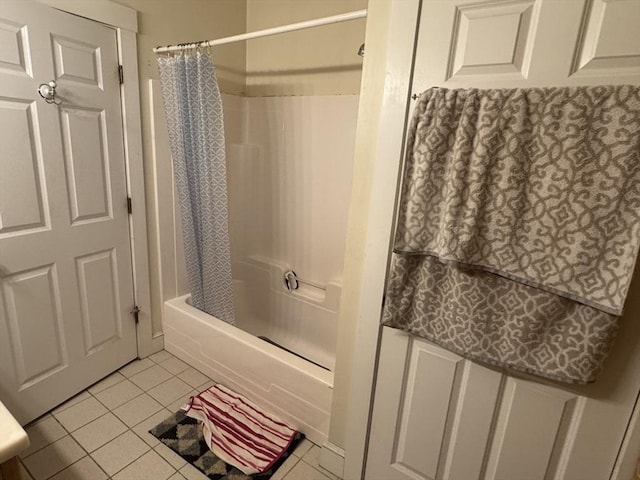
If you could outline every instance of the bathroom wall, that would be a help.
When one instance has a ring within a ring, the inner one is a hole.
[[[366,18],[352,21],[257,39],[247,42],[246,82],[247,96],[357,94],[359,94],[362,58],[356,55],[357,50],[364,41]],[[368,8],[366,0],[247,0],[247,30],[251,31]]]
[[[115,1],[138,11],[138,50],[141,87],[146,87],[146,78],[158,78],[155,59],[156,55],[151,51],[155,46],[204,40],[238,34],[246,32],[247,0],[117,0]],[[242,93],[245,84],[246,42],[237,42],[214,51],[221,91],[228,93]]]
[[[157,46],[238,34],[246,32],[246,0],[116,0],[116,2],[138,11],[138,57],[141,103],[143,152],[145,176],[150,264],[151,313],[153,333],[161,332],[161,279],[159,269],[157,226],[152,213],[157,210],[152,150],[153,144],[150,112],[151,106],[151,97],[149,89],[149,80],[159,78],[152,49]],[[244,74],[246,59],[246,46],[242,41],[228,46],[215,53],[221,90],[230,93],[241,93],[244,89]]]

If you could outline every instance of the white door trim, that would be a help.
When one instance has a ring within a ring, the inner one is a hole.
[[[383,99],[367,97],[367,90],[363,89],[360,102],[380,102],[379,119],[358,119],[358,125],[372,125],[369,131],[356,134],[378,139],[374,150],[370,167],[373,171],[368,211],[361,276],[361,287],[356,319],[356,331],[347,417],[344,476],[345,480],[361,478],[364,472],[370,420],[381,333],[380,322],[383,295],[389,255],[401,161],[408,114],[408,101],[417,32],[416,32],[420,0],[405,2],[388,0],[369,3],[368,23],[375,17],[384,15],[388,22],[387,38],[364,39],[371,46],[370,51],[378,51],[373,44],[386,43],[386,58],[375,58],[371,61],[379,64],[367,69],[367,59],[364,66],[362,84],[384,81],[383,90],[374,92],[380,96],[384,91]],[[375,79],[366,76],[368,72],[379,77]],[[366,111],[361,107],[360,112]]]
[[[365,60],[362,84],[380,83],[380,74],[384,76],[384,96],[382,100],[368,96],[364,88],[361,95],[361,102],[381,103],[378,118],[358,118],[358,124],[366,126],[367,132],[358,130],[357,136],[364,135],[378,139],[370,166],[373,172],[368,204],[368,220],[362,246],[362,263],[360,296],[354,318],[356,335],[353,340],[353,361],[351,366],[351,382],[348,400],[349,412],[346,418],[346,452],[344,470],[344,480],[354,480],[363,478],[370,421],[381,334],[379,323],[392,233],[396,196],[396,183],[390,180],[398,177],[401,159],[407,101],[413,55],[408,60],[397,52],[413,51],[412,45],[408,44],[410,34],[408,26],[416,24],[408,4],[414,4],[414,16],[420,0],[409,2],[395,2],[391,0],[380,0],[369,3],[368,24],[375,15],[388,14],[389,27],[385,38],[375,40],[367,38],[367,43],[386,44],[386,57],[369,59],[377,65],[369,69]],[[640,400],[635,406],[622,448],[610,480],[628,480],[637,460],[640,443]],[[361,107],[360,112],[366,111]]]
[[[79,2],[75,0],[37,0],[54,8],[105,24],[115,29],[117,34],[119,64],[123,67],[125,81],[122,86],[122,107],[125,157],[127,176],[127,189],[132,200],[133,213],[130,219],[130,228],[134,292],[135,303],[140,309],[137,337],[138,355],[141,359],[163,348],[162,337],[153,338],[152,331],[148,243],[146,219],[146,206],[144,182],[139,82],[136,33],[138,29],[136,11],[130,8],[108,0],[93,0],[89,2]]]

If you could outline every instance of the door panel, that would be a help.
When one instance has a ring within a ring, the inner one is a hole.
[[[81,314],[84,338],[84,345],[85,353],[89,355],[108,342],[117,340],[122,337],[122,326],[123,320],[119,306],[120,302],[118,298],[118,275],[115,248],[106,251],[94,253],[80,257],[76,257],[76,269],[78,280],[81,305]]]
[[[570,386],[477,365],[426,341],[384,326],[365,477],[370,480],[417,479],[468,480],[604,480],[610,477],[640,386],[640,286],[638,270],[629,292],[619,338],[599,380],[594,385]],[[418,94],[430,86],[495,88],[640,83],[640,42],[636,41],[640,25],[640,2],[633,0],[423,0],[411,91]]]
[[[110,220],[112,209],[112,202],[109,178],[108,149],[101,132],[106,130],[104,111],[96,109],[61,106],[60,111],[61,119],[64,157],[71,214],[71,222],[74,226],[89,221]]]
[[[486,473],[486,479],[502,479],[524,477],[533,479],[544,478],[553,478],[558,466],[557,462],[551,461],[562,456],[568,427],[576,421],[582,410],[584,398],[568,392],[532,382],[506,376],[504,392],[496,398],[497,414],[493,436],[493,441],[490,447]]]
[[[0,219],[0,234],[14,233],[48,226],[48,212],[45,208],[47,204],[42,184],[44,167],[42,156],[38,146],[35,103],[29,100],[21,98],[0,98],[0,129],[13,132],[10,136],[3,136],[3,140],[0,144],[0,156],[3,160],[0,167],[0,203],[3,207]]]
[[[2,49],[0,49],[0,69],[9,72],[26,75],[32,78],[32,72],[31,65],[29,58],[28,44],[26,34],[26,25],[20,23],[16,23],[6,19],[0,19],[0,45],[2,45]]]
[[[437,469],[439,448],[445,429],[449,401],[455,388],[459,386],[462,369],[460,358],[445,351],[436,351],[418,346],[411,350],[405,396],[401,411],[396,460],[400,464],[419,472],[424,472],[431,476]],[[429,405],[428,412],[423,412],[422,405]],[[430,387],[435,384],[439,385],[438,390]]]
[[[0,231],[0,398],[22,423],[31,420],[136,357],[135,323],[129,312],[133,306],[132,272],[126,203],[126,183],[118,72],[116,32],[106,26],[30,1],[0,1],[0,36],[5,42],[0,49]],[[56,80],[59,105],[47,104],[37,93],[38,85]]]
[[[67,81],[90,86],[94,86],[102,89],[102,63],[100,60],[100,51],[98,46],[75,39],[55,34],[57,35],[52,35],[52,45],[54,53],[54,67],[56,76],[58,80],[63,79]]]
[[[495,406],[494,400],[501,387],[500,376],[463,359],[457,355],[434,346],[417,338],[409,338],[409,363],[402,368],[408,372],[403,389],[404,395],[400,417],[395,462],[419,474],[424,478],[434,478],[439,470],[450,471],[459,470],[468,471],[471,464],[476,464],[476,468],[481,466],[482,455],[467,455],[475,451],[473,443],[477,447],[483,445],[475,439],[488,440],[491,420]],[[443,448],[443,445],[468,441],[473,440],[462,457],[460,450]],[[468,402],[470,398],[474,399],[473,403]]]
[[[458,5],[453,14],[453,38],[450,51],[451,58],[447,65],[446,79],[461,78],[476,75],[489,75],[498,73],[506,77],[523,78],[529,69],[533,42],[531,32],[538,20],[539,12],[533,0],[522,1],[499,4],[482,4]]]
[[[67,366],[67,351],[62,335],[63,330],[61,308],[59,298],[59,284],[54,264],[42,267],[18,272],[3,279],[3,292],[6,305],[6,311],[11,343],[16,352],[16,369],[19,388],[22,389],[46,377]],[[39,352],[36,356],[29,352]]]
[[[637,75],[640,63],[640,43],[637,36],[640,29],[640,6],[636,0],[620,0],[616,1],[598,0],[593,0],[586,3],[584,20],[581,26],[576,49],[575,61],[571,72],[573,77],[597,76],[602,74],[617,75]]]

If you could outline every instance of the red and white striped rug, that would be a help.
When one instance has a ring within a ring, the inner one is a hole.
[[[202,422],[203,433],[206,443],[214,454],[225,462],[236,467],[244,473],[249,475],[266,471],[286,452],[297,432],[272,414],[267,413],[244,397],[228,389],[219,383],[191,398],[186,414]]]

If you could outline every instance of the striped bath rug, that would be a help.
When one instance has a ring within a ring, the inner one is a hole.
[[[212,480],[269,479],[286,459],[304,436],[287,425],[276,417],[265,412],[251,402],[221,385],[215,385],[191,398],[188,411],[180,410],[149,431],[149,432],[206,475]]]

